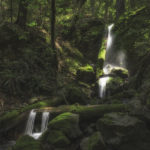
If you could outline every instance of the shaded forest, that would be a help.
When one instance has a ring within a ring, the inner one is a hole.
[[[149,150],[150,144],[150,38],[150,5],[149,0],[46,0],[0,0],[0,150],[135,150]]]

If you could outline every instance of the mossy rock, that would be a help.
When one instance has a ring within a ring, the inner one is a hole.
[[[41,150],[39,141],[36,140],[31,137],[26,135],[27,136],[24,136],[18,139],[15,146],[14,145],[13,150]]]
[[[83,139],[80,145],[81,149],[82,150],[106,150],[106,146],[104,142],[103,138],[100,132],[96,132],[94,133],[89,137]]]
[[[135,117],[132,117],[126,114],[122,113],[110,113],[105,115],[104,116],[104,117],[98,120],[97,125],[98,131],[99,129],[102,133],[103,137],[107,144],[117,150],[126,150],[124,149],[126,146],[126,149],[131,150],[134,146],[135,144],[135,148],[133,149],[142,150],[148,150],[150,145],[150,133],[146,126],[144,122],[140,120]],[[142,147],[143,145],[143,149]]]
[[[70,143],[70,141],[61,131],[57,130],[52,130],[51,132],[50,130],[48,137],[46,138],[46,142],[47,142],[55,146],[56,147],[62,147],[60,148],[68,146]]]
[[[110,77],[108,82],[107,83],[107,87],[106,85],[107,91],[107,95],[110,95],[118,93],[122,91],[123,90],[123,86],[125,83],[125,82],[122,78],[118,77]]]
[[[93,67],[90,65],[85,65],[87,66],[80,67],[77,71],[76,79],[79,81],[80,81],[91,84],[95,82],[96,78],[96,75],[95,75]]]
[[[124,68],[118,67],[116,67],[112,69],[111,72],[113,74],[116,76],[121,78],[124,79],[128,78],[129,76],[128,70]]]
[[[49,125],[48,126],[49,130],[58,130],[60,131],[69,138],[76,138],[80,136],[81,134],[81,132],[79,126],[79,115],[77,114],[75,114],[67,112],[68,113],[64,113],[57,116],[57,117],[50,121]]]

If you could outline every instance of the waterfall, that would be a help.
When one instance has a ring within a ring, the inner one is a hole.
[[[110,77],[109,76],[112,70],[113,69],[119,67],[125,68],[125,55],[123,51],[114,51],[113,48],[113,43],[114,37],[112,33],[112,30],[114,26],[114,24],[112,24],[108,26],[108,34],[107,43],[106,52],[106,56],[103,68],[103,72],[104,76],[98,79],[100,80],[98,81],[99,87],[99,97],[102,98],[107,94],[105,94],[106,92],[106,87],[107,83],[110,79]]]
[[[103,77],[99,79],[99,84],[98,82],[99,86],[99,90],[100,89],[99,93],[99,97],[102,98],[105,96],[106,88],[107,81],[109,80],[109,77]]]
[[[30,111],[32,112],[30,112],[26,127],[25,134],[30,136],[34,138],[34,139],[38,139],[47,128],[49,118],[49,114],[51,113],[47,112],[43,112],[42,115],[42,116],[41,131],[39,132],[33,132],[34,130],[35,123],[34,125],[35,121],[35,120],[37,113],[37,112],[33,110]]]
[[[99,97],[102,98],[105,96],[106,91],[106,87],[108,80],[109,82],[110,77],[106,76],[108,77],[105,77],[99,78],[98,85],[99,83]],[[113,42],[112,30],[114,25],[115,24],[110,24],[112,25],[108,26],[108,36],[107,41],[106,54],[106,56],[111,49]],[[106,75],[110,73],[110,71],[109,64],[108,66],[106,61],[105,60],[103,69],[104,75]]]
[[[112,25],[108,26],[108,37],[106,50],[108,51],[111,47],[113,42],[113,37],[111,32],[114,25],[115,24],[110,24]]]

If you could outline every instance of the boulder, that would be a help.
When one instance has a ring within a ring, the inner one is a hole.
[[[98,120],[97,125],[98,130],[100,130],[101,131],[105,141],[110,147],[116,150],[134,150],[132,149],[141,150],[149,150],[150,144],[150,133],[146,126],[144,122],[140,120],[135,117],[132,117],[126,114],[122,113],[111,113],[104,115],[104,117]]]
[[[96,76],[92,65],[88,65],[81,67],[77,70],[77,74],[76,78],[79,82],[80,81],[91,84],[95,82],[96,80]]]
[[[94,133],[89,137],[87,137],[83,139],[80,145],[81,149],[82,150],[106,150],[106,147],[102,136],[100,132],[96,132]]]
[[[47,142],[57,147],[62,147],[60,148],[68,146],[70,144],[70,140],[64,135],[65,134],[60,131],[56,131],[58,130],[54,131],[56,130],[52,131],[51,131],[47,138]]]
[[[71,142],[77,139],[81,134],[81,132],[79,126],[79,115],[75,114],[74,114],[67,112],[68,113],[63,113],[59,115],[55,118],[49,122],[48,129],[43,135],[41,138],[42,145],[44,149],[50,149],[48,148],[52,147],[56,149],[60,149],[67,148],[70,146]]]
[[[48,126],[49,130],[52,131],[60,131],[69,138],[73,139],[78,137],[82,134],[81,133],[79,126],[79,115],[77,114],[75,114],[67,112],[68,113],[64,113],[57,116],[57,117],[50,121],[50,122]]]
[[[111,73],[115,75],[116,76],[120,77],[120,78],[124,79],[128,78],[128,70],[124,68],[120,67],[114,67],[111,71]]]
[[[11,149],[16,150],[40,150],[40,145],[39,141],[36,140],[31,137],[26,135],[27,136],[23,136],[19,138],[16,142],[16,145]]]

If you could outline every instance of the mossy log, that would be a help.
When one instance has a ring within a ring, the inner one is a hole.
[[[40,109],[36,109],[35,111],[41,112],[46,111],[50,111],[54,116],[65,112],[70,112],[75,113],[80,115],[80,121],[89,121],[98,119],[98,118],[103,116],[105,113],[114,112],[128,112],[129,110],[129,106],[125,104],[104,104],[102,105],[89,105],[85,106],[77,105],[67,105],[56,107],[48,107]]]

